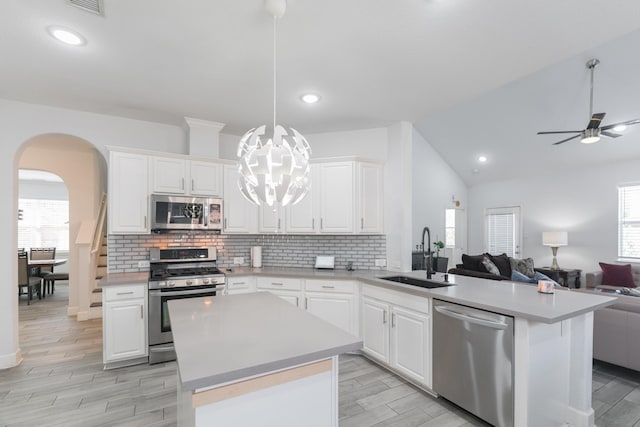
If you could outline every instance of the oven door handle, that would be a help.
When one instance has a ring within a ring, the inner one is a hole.
[[[194,295],[213,292],[218,291],[223,291],[224,288],[207,287],[204,288],[186,291],[168,291],[170,292],[159,290],[149,290],[149,296],[177,296],[190,295]]]

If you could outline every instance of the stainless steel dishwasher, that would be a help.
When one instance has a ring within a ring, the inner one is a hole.
[[[502,315],[457,304],[434,300],[433,337],[433,390],[443,397],[495,426],[514,426],[513,364],[514,340],[513,317]]]

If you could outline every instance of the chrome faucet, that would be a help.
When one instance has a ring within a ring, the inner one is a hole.
[[[432,279],[432,265],[433,263],[432,258],[432,254],[430,249],[431,243],[430,235],[430,231],[428,227],[423,228],[422,238],[423,258],[426,265],[425,270],[426,268],[426,273],[427,279]],[[427,236],[427,245],[425,245],[425,233]]]

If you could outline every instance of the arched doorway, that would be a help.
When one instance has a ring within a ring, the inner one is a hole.
[[[21,146],[16,155],[14,178],[18,180],[18,169],[27,169],[44,171],[52,173],[60,177],[68,189],[69,211],[69,245],[68,260],[69,282],[69,298],[67,310],[67,314],[71,316],[79,315],[79,290],[86,289],[78,274],[78,251],[75,245],[75,240],[81,225],[84,221],[96,219],[99,209],[100,197],[106,190],[106,162],[103,156],[90,142],[72,135],[60,134],[43,134],[30,139]],[[14,227],[14,234],[17,235],[17,223]]]

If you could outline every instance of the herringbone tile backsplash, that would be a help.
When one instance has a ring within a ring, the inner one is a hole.
[[[234,258],[243,257],[243,266],[250,266],[250,247],[255,246],[262,246],[263,267],[313,267],[316,255],[335,255],[335,269],[344,269],[350,260],[355,269],[378,269],[375,265],[375,259],[386,259],[386,237],[382,235],[295,235],[273,234],[243,235],[215,234],[199,232],[187,232],[146,235],[108,235],[108,272],[130,272],[147,271],[148,268],[138,268],[138,260],[149,260],[149,247],[195,247],[216,246],[218,251],[218,265],[222,267],[234,267]]]

